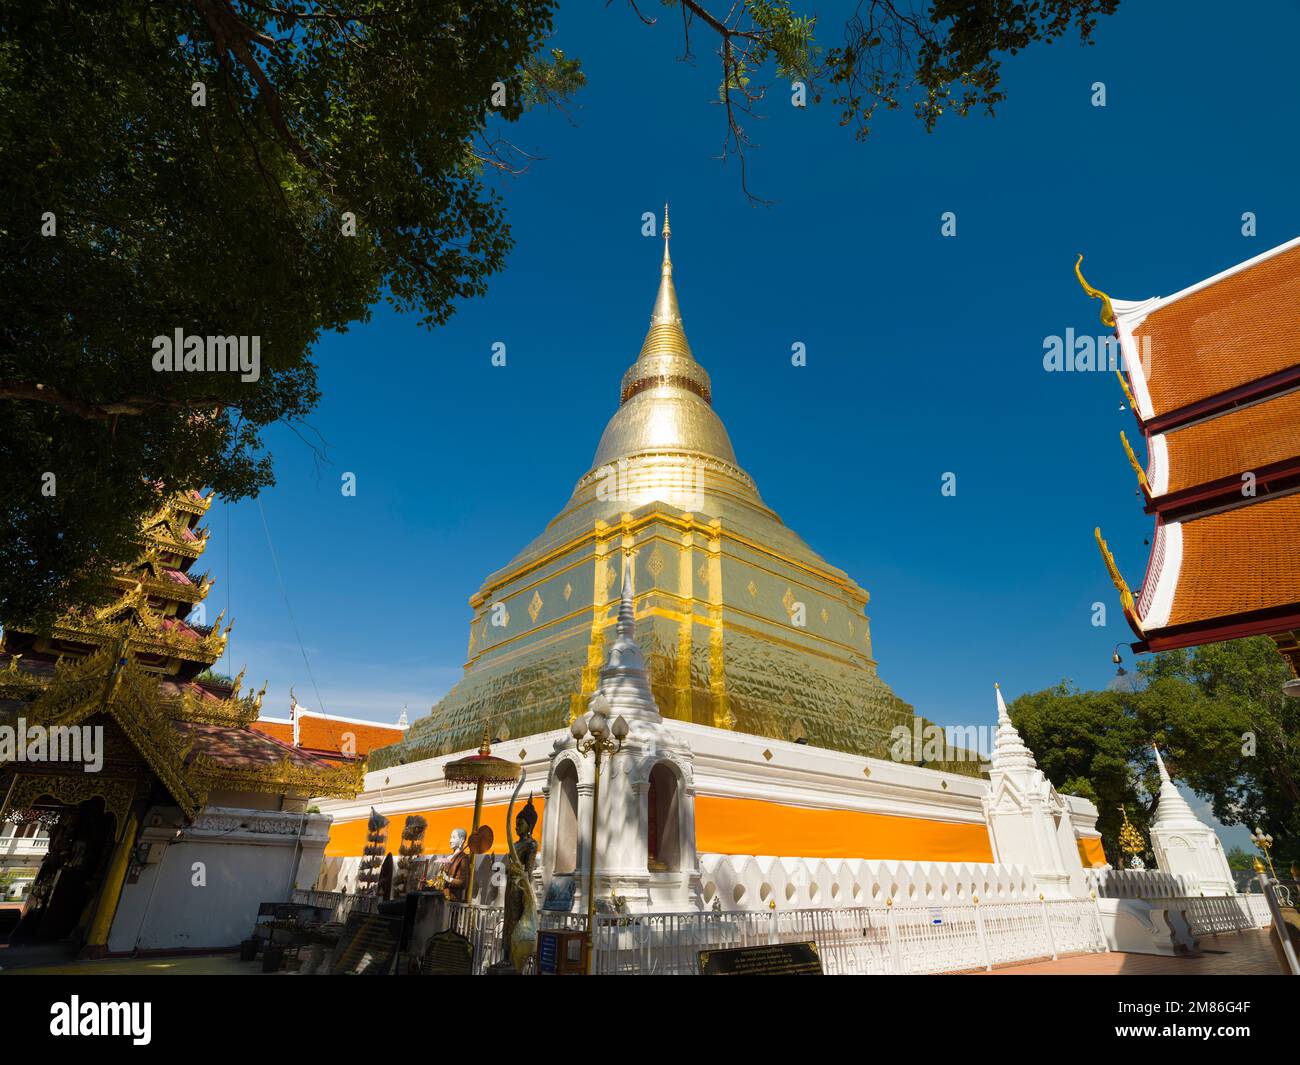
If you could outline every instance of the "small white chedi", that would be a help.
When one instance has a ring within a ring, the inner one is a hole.
[[[1160,870],[1165,873],[1196,877],[1204,895],[1230,895],[1235,893],[1234,881],[1222,845],[1213,829],[1198,819],[1171,779],[1158,749],[1153,746],[1161,781],[1156,811],[1150,827],[1151,844]]]
[[[699,862],[695,846],[695,791],[692,748],[683,736],[667,729],[652,694],[641,649],[636,641],[631,562],[625,564],[615,635],[589,705],[591,714],[627,724],[618,751],[604,755],[601,768],[596,898],[632,911],[697,910],[701,903]],[[544,821],[542,847],[544,880],[570,869],[575,872],[579,898],[586,900],[595,776],[595,755],[581,753],[579,739],[571,734],[556,741],[545,791],[548,814]]]
[[[1078,897],[1084,893],[1084,871],[1067,800],[1059,794],[1040,769],[1010,719],[1000,688],[995,684],[998,722],[987,790],[983,802],[995,863],[1028,866],[1045,898]]]

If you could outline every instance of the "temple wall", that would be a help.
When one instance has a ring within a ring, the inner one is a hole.
[[[682,722],[664,723],[689,743],[694,753],[697,843],[699,851],[740,854],[796,854],[809,858],[848,858],[868,860],[991,863],[993,858],[980,800],[986,783],[981,779]],[[331,858],[360,857],[365,843],[367,817],[372,806],[389,819],[387,849],[396,854],[406,816],[418,814],[428,819],[425,851],[442,850],[452,829],[472,824],[472,795],[443,783],[443,764],[468,752],[463,751],[367,773],[365,790],[353,800],[320,800],[320,808],[334,817],[326,853]],[[543,790],[555,741],[567,738],[567,730],[557,730],[497,744],[495,753],[524,765],[528,775],[519,802],[530,792],[544,815]],[[507,789],[488,792],[483,818],[504,841]]]
[[[251,935],[260,903],[286,900],[295,888],[309,889],[316,880],[330,822],[324,816],[209,806],[176,838],[182,822],[176,809],[154,807],[146,815],[136,854],[148,853],[135,882],[124,885],[108,941],[109,952],[232,948]]]

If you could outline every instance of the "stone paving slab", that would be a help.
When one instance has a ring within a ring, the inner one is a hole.
[[[1018,963],[970,975],[1181,975],[1185,976],[1282,975],[1269,939],[1269,931],[1265,929],[1201,938],[1202,951],[1199,955],[1167,957],[1126,953],[1084,954],[1027,963]]]

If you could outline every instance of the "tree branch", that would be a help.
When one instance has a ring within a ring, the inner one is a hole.
[[[205,396],[182,398],[142,394],[129,395],[114,401],[98,402],[87,401],[42,383],[0,378],[0,399],[37,402],[57,407],[72,415],[88,421],[106,421],[121,415],[141,415],[155,409],[188,410],[222,408],[231,405],[219,397]]]

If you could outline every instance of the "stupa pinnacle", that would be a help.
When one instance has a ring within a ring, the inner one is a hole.
[[[730,438],[714,407],[711,378],[690,350],[678,298],[669,243],[673,234],[665,207],[659,285],[640,353],[622,377],[617,406],[603,431],[590,469],[580,478],[563,510],[508,565],[488,576],[470,602],[473,611],[465,676],[426,718],[414,722],[404,743],[372,755],[371,766],[389,765],[473,747],[486,724],[504,725],[514,737],[566,727],[598,687],[610,642],[634,638],[615,631],[622,557],[628,556],[626,615],[635,589],[636,640],[659,711],[667,718],[863,754],[887,756],[891,728],[912,725],[912,712],[877,675],[865,611],[868,595],[855,581],[820,557],[764,503],[751,476],[738,464]],[[975,776],[974,762],[949,767]]]
[[[647,332],[636,361],[625,373],[621,382],[619,410],[609,422],[597,448],[593,468],[641,454],[653,452],[709,456],[735,467],[736,459],[727,431],[713,409],[710,376],[694,358],[686,335],[674,282],[670,248],[671,229],[665,204],[664,245],[660,281]],[[746,492],[756,495],[752,481],[737,468],[733,470]]]

